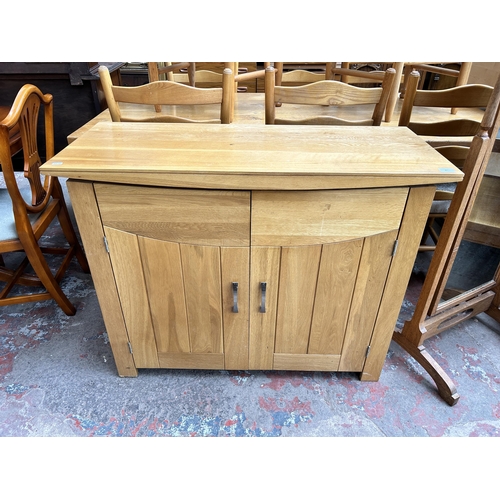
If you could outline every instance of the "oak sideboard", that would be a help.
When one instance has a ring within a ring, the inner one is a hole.
[[[403,127],[361,127],[120,123],[98,123],[43,166],[42,172],[68,178],[67,186],[88,260],[119,375],[136,376],[140,368],[344,371],[359,373],[362,380],[377,380],[381,373],[437,183],[460,182],[463,174],[414,133]]]

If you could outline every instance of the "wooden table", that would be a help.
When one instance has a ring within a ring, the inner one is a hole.
[[[100,122],[42,167],[42,172],[69,178],[67,184],[95,284],[119,375],[136,377],[138,368],[186,368],[243,370],[283,370],[345,371],[361,373],[361,380],[377,380],[382,369],[437,183],[461,181],[463,174],[409,129],[396,127],[340,127],[306,126],[137,124]]]
[[[235,99],[234,124],[265,124],[264,93],[237,93]],[[460,109],[457,115],[452,115],[449,108],[430,108],[416,107],[411,115],[415,121],[432,121],[462,118],[471,118],[481,121],[484,110],[478,109]],[[324,106],[306,106],[287,104],[280,109],[280,114],[284,119],[312,115],[327,115],[332,114],[332,107]],[[208,119],[219,118],[220,112],[220,106],[216,105],[194,106],[183,106],[182,116],[194,119]],[[123,111],[123,116],[137,120],[144,120],[155,115],[154,106],[122,103],[120,106]],[[335,115],[345,119],[353,119],[370,117],[373,111],[373,105],[362,105],[353,107],[333,108]],[[106,109],[82,127],[76,130],[68,136],[69,144],[100,121],[111,122],[110,111]],[[397,100],[390,122],[382,122],[382,126],[397,126],[401,109],[402,100]],[[174,106],[162,106],[161,114],[176,114]],[[446,138],[440,138],[440,142],[446,142]]]

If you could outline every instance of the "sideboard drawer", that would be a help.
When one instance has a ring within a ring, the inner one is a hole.
[[[408,188],[383,188],[375,189],[308,191],[256,191],[252,193],[252,245],[308,245],[332,243],[366,237],[398,229],[408,194]]]

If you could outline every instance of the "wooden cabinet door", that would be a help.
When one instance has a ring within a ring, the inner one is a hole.
[[[95,189],[134,360],[137,368],[188,368],[221,369],[244,368],[248,366],[248,319],[249,219],[249,192],[241,192],[186,190],[97,184]],[[233,296],[232,283],[238,283],[238,313],[233,312]]]
[[[336,371],[362,371],[378,311],[408,193],[407,187],[386,189],[306,192],[254,192],[252,196],[252,220],[250,344],[250,369],[266,369]],[[258,285],[266,281],[266,312],[259,312],[262,295]]]

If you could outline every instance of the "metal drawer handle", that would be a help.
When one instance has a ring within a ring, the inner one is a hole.
[[[232,312],[236,313],[240,312],[238,310],[238,282],[232,282],[233,302]]]
[[[266,282],[262,282],[260,283],[261,293],[261,303],[259,312],[264,313],[266,312],[266,294],[267,284]]]

